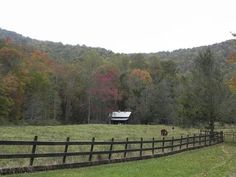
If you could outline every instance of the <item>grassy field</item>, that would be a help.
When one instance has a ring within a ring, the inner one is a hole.
[[[154,176],[196,176],[227,176],[231,177],[236,176],[236,145],[226,144],[195,151],[180,154],[173,156],[143,161],[128,163],[108,165],[103,166],[72,170],[64,170],[31,174],[19,175],[15,175],[24,177],[35,176],[44,177],[51,176],[86,177],[94,176],[103,177],[111,177]],[[131,140],[138,140],[142,137],[147,140],[152,138],[161,139],[160,130],[164,128],[169,131],[168,137],[176,136],[177,137],[188,134],[199,133],[197,129],[183,129],[176,127],[172,131],[172,127],[163,125],[69,125],[65,126],[16,126],[0,127],[0,140],[32,140],[36,134],[40,140],[56,141],[65,141],[66,137],[70,137],[71,141],[76,140],[91,140],[93,136],[98,140],[110,140],[111,138],[115,138],[115,140],[123,140],[127,137]],[[27,153],[31,152],[32,147],[23,146],[19,147],[0,146],[0,153]],[[29,162],[29,159],[19,159],[15,160],[0,160],[0,167],[28,166]],[[35,160],[36,165],[61,163],[61,158],[43,158]],[[36,152],[62,152],[65,147],[38,147]],[[70,148],[70,151],[82,151],[89,147],[76,147],[78,146]],[[78,162],[78,157],[75,159],[68,159],[69,163]]]
[[[68,136],[73,140],[91,140],[93,136],[98,140],[109,140],[114,137],[117,140],[123,140],[127,137],[130,139],[140,139],[141,136],[145,139],[150,139],[153,137],[160,138],[160,130],[163,128],[167,129],[169,132],[168,136],[177,136],[189,134],[196,132],[197,134],[197,130],[191,129],[183,129],[176,127],[173,132],[170,126],[160,125],[110,125],[98,124],[94,125],[84,125],[50,126],[20,126],[0,127],[0,139],[5,140],[32,140],[36,134],[40,140],[60,140],[64,141]]]
[[[66,126],[20,126],[4,127],[0,127],[0,140],[33,140],[34,136],[37,135],[39,140],[56,141],[64,141],[69,136],[71,141],[90,140],[94,137],[98,140],[111,140],[112,137],[117,141],[121,140],[122,142],[127,137],[131,140],[140,140],[141,136],[146,140],[154,138],[158,139],[162,138],[159,131],[163,128],[167,129],[169,132],[169,136],[181,137],[179,136],[193,133],[195,131],[197,134],[197,130],[191,129],[183,129],[176,127],[173,131],[171,126],[157,125],[70,125]],[[31,153],[32,146],[0,146],[0,153]],[[0,160],[0,167],[4,168],[11,167],[29,166],[29,159],[25,159],[16,159]],[[61,163],[62,159],[61,157],[56,157],[54,158],[39,158],[34,161],[34,165],[45,165],[56,164]],[[64,152],[64,146],[38,146],[36,149],[36,153],[57,152]],[[68,152],[82,152],[89,151],[90,147],[89,145],[85,146],[70,146]],[[83,162],[88,160],[88,156],[81,156],[77,157],[67,157],[67,163]],[[103,146],[96,146],[95,150],[108,150],[109,146],[105,145]],[[113,148],[119,150],[125,149],[123,145],[118,145]],[[113,157],[118,158],[123,157],[123,154],[114,154]],[[134,156],[140,152],[135,152],[128,154]],[[134,148],[139,148],[138,144],[131,146]],[[105,154],[102,158],[107,158]],[[99,158],[95,156],[94,159]],[[150,152],[144,152],[147,153],[152,153]]]
[[[52,171],[29,174],[9,175],[12,177],[206,177],[236,177],[236,144],[221,144],[218,145],[201,149],[187,152],[171,156],[155,159],[147,160],[125,163],[106,165],[94,167],[85,168],[77,169],[72,169]]]

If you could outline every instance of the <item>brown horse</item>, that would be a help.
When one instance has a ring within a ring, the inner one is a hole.
[[[161,132],[162,137],[163,136],[167,136],[168,135],[168,131],[166,129],[162,129]]]

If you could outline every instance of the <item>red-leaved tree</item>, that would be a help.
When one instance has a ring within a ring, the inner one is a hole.
[[[107,114],[112,111],[117,110],[117,103],[118,101],[121,97],[119,92],[118,85],[119,73],[116,67],[106,64],[101,66],[98,70],[94,72],[93,77],[93,86],[90,90],[90,92],[92,96],[92,112],[95,118],[102,117],[105,119]]]

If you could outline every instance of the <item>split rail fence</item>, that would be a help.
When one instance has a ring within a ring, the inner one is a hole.
[[[0,162],[7,160],[26,160],[29,164],[21,167],[0,167],[0,175],[8,174],[29,172],[51,170],[67,168],[74,168],[97,165],[122,162],[146,159],[170,155],[178,153],[221,143],[224,141],[223,132],[215,132],[212,134],[205,132],[197,135],[189,136],[182,136],[179,138],[171,137],[173,138],[163,138],[159,140],[154,138],[150,140],[145,140],[142,138],[137,141],[127,139],[124,141],[115,141],[113,137],[110,141],[97,141],[93,137],[91,141],[70,141],[69,136],[64,142],[60,141],[55,142],[47,141],[39,141],[37,136],[35,136],[33,141],[0,141],[0,148],[4,145],[6,149],[14,147],[22,147],[28,146],[31,152],[25,153],[4,153],[0,151]],[[52,152],[46,152],[37,150],[43,146],[60,146],[62,151],[58,152],[55,150]],[[47,157],[54,158],[60,158],[55,165],[55,163],[47,165]],[[81,151],[75,150],[78,149],[83,146],[87,146]],[[36,162],[40,159],[43,165],[38,165]],[[68,158],[74,158],[72,163]],[[81,157],[84,161],[78,161]],[[103,148],[99,148],[99,146],[103,146]]]
[[[236,132],[224,132],[224,141],[227,142],[236,142]]]

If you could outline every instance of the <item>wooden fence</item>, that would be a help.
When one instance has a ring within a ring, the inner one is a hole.
[[[224,132],[224,140],[227,142],[236,142],[236,132]]]
[[[163,137],[160,141],[153,138],[150,140],[145,140],[142,138],[138,141],[130,141],[128,138],[124,141],[115,141],[113,137],[110,141],[97,141],[93,137],[91,141],[70,141],[69,137],[63,142],[59,141],[55,142],[43,141],[38,141],[38,137],[36,135],[33,141],[0,141],[0,147],[3,146],[11,147],[14,146],[23,147],[27,146],[31,147],[30,153],[6,153],[0,152],[0,160],[15,159],[13,160],[22,159],[28,159],[28,166],[20,167],[16,167],[0,168],[0,175],[8,174],[30,172],[39,171],[60,169],[67,168],[76,168],[80,167],[104,164],[121,162],[138,160],[147,159],[155,157],[159,157],[178,153],[189,150],[191,150],[224,142],[223,132],[214,132],[212,135],[206,132],[203,134],[201,134],[177,138],[167,138]],[[47,157],[57,157],[61,159],[60,163],[48,165],[35,165],[35,161],[46,158]],[[37,152],[37,149],[42,146],[62,146],[63,152]],[[77,158],[82,157],[87,157],[84,162],[76,162],[70,163],[66,160],[70,157],[75,157]],[[75,151],[72,152],[68,150],[73,147],[75,149],[82,146],[86,146],[88,151],[81,151],[83,152]],[[99,146],[106,146],[107,148],[100,150],[95,149]],[[117,146],[121,147],[118,149],[114,148]]]

